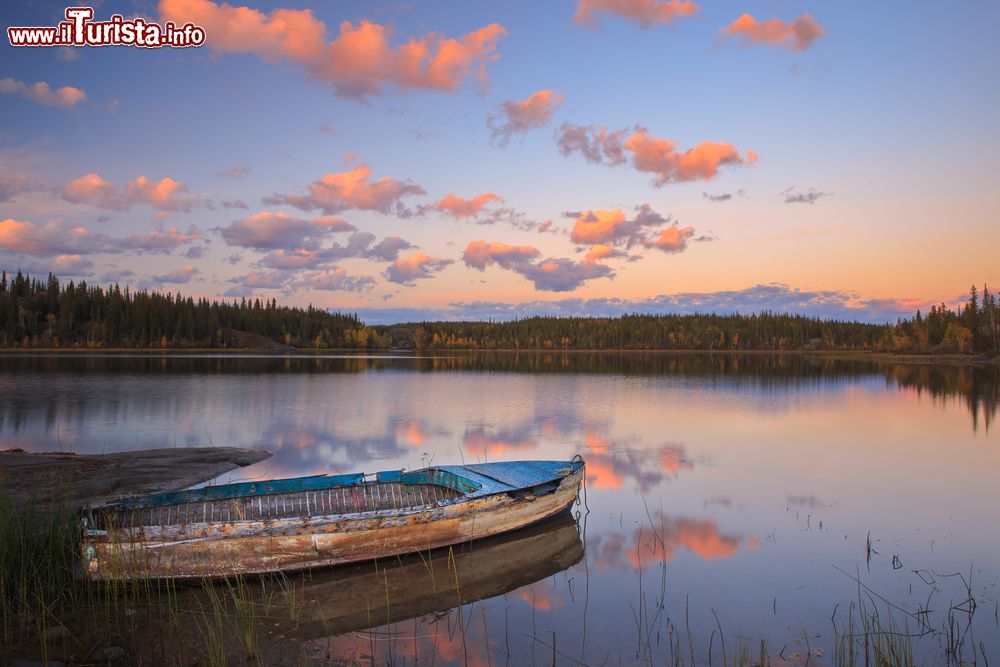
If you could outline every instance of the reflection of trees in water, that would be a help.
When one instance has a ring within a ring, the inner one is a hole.
[[[904,387],[914,389],[919,393],[926,391],[936,399],[946,399],[950,397],[961,397],[971,413],[973,430],[978,430],[981,415],[984,427],[988,431],[996,416],[1000,402],[1000,367],[938,366],[907,364],[883,365],[881,369],[888,382]]]
[[[389,372],[492,372],[577,374],[669,375],[702,379],[708,386],[742,385],[766,391],[883,376],[893,385],[929,391],[933,397],[960,396],[971,411],[976,428],[981,414],[987,428],[995,418],[1000,400],[1000,367],[936,364],[906,364],[795,353],[666,353],[618,352],[453,352],[441,354],[382,356],[344,355],[306,355],[284,356],[250,355],[88,355],[0,356],[0,374],[16,375],[45,373],[134,375],[235,374],[261,374],[266,375]]]

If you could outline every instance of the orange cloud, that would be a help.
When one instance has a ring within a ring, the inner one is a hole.
[[[700,6],[690,0],[578,0],[574,19],[577,23],[590,24],[596,23],[593,14],[601,12],[605,12],[635,21],[643,28],[647,28],[653,25],[670,22],[678,18],[695,14]]]
[[[126,206],[136,203],[144,203],[165,210],[188,210],[198,201],[187,195],[188,187],[169,177],[164,178],[159,181],[151,181],[142,175],[128,183],[122,194],[122,201]]]
[[[63,199],[72,203],[81,203],[114,210],[124,210],[138,204],[143,204],[166,211],[187,211],[203,202],[200,197],[190,195],[187,186],[169,177],[156,181],[140,176],[128,183],[121,192],[111,183],[95,173],[88,173],[83,176],[67,183],[61,188],[61,195]]]
[[[505,244],[500,242],[472,241],[467,246],[463,254],[463,259],[466,265],[483,271],[490,263],[495,263],[502,267],[506,268],[532,260],[540,255],[540,251],[536,248],[527,245],[517,246]]]
[[[416,280],[429,278],[447,266],[453,263],[453,260],[432,257],[422,252],[418,251],[408,257],[397,259],[386,269],[385,276],[389,281],[405,285],[413,285]]]
[[[95,173],[89,173],[65,184],[62,189],[62,198],[72,203],[88,203],[107,208],[114,208],[119,205],[117,199],[118,195],[115,186]]]
[[[164,19],[181,23],[192,22],[203,26],[210,35],[209,46],[219,52],[254,53],[271,62],[285,58],[303,67],[312,79],[332,85],[338,94],[360,99],[382,93],[385,86],[394,85],[404,89],[454,91],[474,70],[481,83],[486,83],[486,63],[496,58],[497,41],[507,33],[500,24],[490,24],[456,39],[432,33],[394,47],[389,44],[391,29],[363,19],[356,25],[348,21],[340,24],[338,37],[327,42],[327,26],[308,10],[275,9],[268,14],[248,7],[214,3],[209,0],[160,0],[160,13]]]
[[[554,111],[564,100],[564,96],[560,93],[547,89],[543,89],[534,93],[524,100],[509,100],[502,103],[499,108],[499,115],[488,114],[487,122],[492,130],[492,139],[495,144],[503,146],[507,144],[513,135],[526,132],[534,128],[541,127],[548,123]]]
[[[729,143],[705,142],[682,153],[676,151],[677,144],[671,140],[658,138],[649,134],[645,129],[638,129],[625,140],[624,148],[633,154],[633,163],[637,170],[655,174],[654,185],[660,186],[672,181],[708,180],[716,176],[721,164],[753,164],[757,159],[756,154],[750,150],[745,158]]]
[[[620,210],[590,210],[580,214],[575,221],[571,234],[571,240],[577,243],[603,243],[615,240],[622,227],[627,224],[625,213]]]
[[[70,86],[66,86],[52,90],[47,82],[40,81],[30,85],[11,78],[0,79],[0,93],[15,94],[47,106],[55,106],[67,108],[72,107],[86,99],[86,95],[83,90]]]
[[[680,228],[676,224],[663,230],[659,237],[649,245],[670,254],[683,252],[687,246],[687,240],[694,234],[694,227],[688,227]]]
[[[591,247],[585,255],[584,261],[589,262],[596,262],[605,259],[617,258],[626,255],[623,251],[618,250],[608,245],[599,244]]]
[[[807,12],[790,23],[777,19],[758,22],[751,14],[745,13],[721,30],[722,36],[737,38],[745,45],[756,44],[769,44],[783,47],[795,51],[802,51],[810,47],[814,41],[825,34],[822,28]]]
[[[587,162],[616,166],[628,162],[630,156],[632,165],[638,171],[655,174],[654,185],[659,187],[671,182],[714,179],[721,165],[753,165],[759,157],[751,150],[742,155],[731,143],[705,142],[684,152],[678,152],[676,142],[651,135],[645,128],[637,125],[630,134],[626,129],[610,132],[606,127],[588,126],[577,126],[565,123],[558,129],[557,142],[560,152],[566,156],[579,152]]]
[[[433,207],[439,211],[445,212],[459,219],[477,216],[490,202],[499,201],[503,199],[490,191],[479,195],[471,199],[464,199],[453,194],[449,193],[443,198],[433,204]]]
[[[335,214],[351,209],[370,210],[386,214],[409,215],[408,211],[402,202],[403,198],[410,195],[421,195],[426,193],[419,185],[387,177],[383,177],[375,181],[371,180],[372,169],[366,165],[360,165],[352,170],[335,173],[328,173],[308,186],[309,195],[291,195],[277,194],[263,199],[265,204],[287,204],[306,211],[319,209],[328,214]]]
[[[638,243],[647,243],[648,230],[653,229],[670,222],[670,218],[657,214],[647,203],[637,207],[635,218],[627,218],[623,210],[590,210],[579,212],[567,212],[567,216],[576,218],[570,236],[572,242],[591,245],[623,245],[628,247]]]

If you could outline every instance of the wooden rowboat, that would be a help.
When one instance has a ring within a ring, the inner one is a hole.
[[[584,462],[578,457],[570,461],[529,461],[431,467],[413,471],[394,470],[370,474],[325,475],[214,486],[131,498],[83,509],[82,576],[96,580],[217,577],[297,570],[348,563],[438,548],[516,530],[562,512],[576,500],[584,472]]]

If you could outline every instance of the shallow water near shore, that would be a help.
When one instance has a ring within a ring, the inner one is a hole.
[[[570,458],[579,453],[587,461],[587,488],[573,525],[558,524],[521,538],[530,542],[469,548],[429,584],[408,569],[395,573],[418,589],[405,592],[385,574],[379,603],[366,598],[364,619],[340,622],[344,612],[315,606],[312,620],[263,634],[264,641],[294,643],[307,659],[404,664],[553,664],[673,663],[680,651],[686,664],[734,659],[740,641],[755,655],[763,638],[776,664],[832,664],[836,635],[859,617],[861,603],[911,633],[917,665],[956,660],[1000,663],[1000,532],[995,519],[1000,500],[1000,440],[994,422],[1000,400],[1000,368],[898,364],[786,354],[455,353],[438,355],[149,355],[0,356],[0,448],[98,453],[148,448],[223,445],[268,449],[273,458],[225,476],[219,482],[479,461]],[[486,563],[518,553],[526,559],[519,579],[500,569],[492,580]],[[341,586],[302,579],[302,598],[327,599]],[[440,577],[457,579],[443,588]]]

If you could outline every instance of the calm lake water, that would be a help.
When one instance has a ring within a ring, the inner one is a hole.
[[[700,665],[721,657],[720,627],[730,662],[741,642],[755,655],[763,637],[771,654],[799,664],[833,664],[835,638],[862,604],[914,635],[917,664],[942,664],[951,657],[1000,665],[1000,482],[1000,438],[993,423],[1000,400],[1000,369],[870,363],[788,355],[460,354],[436,356],[0,356],[0,447],[97,453],[159,447],[229,445],[267,449],[275,456],[220,481],[482,461],[585,457],[588,488],[572,519],[457,551],[431,582],[427,564],[409,560],[376,574],[368,567],[337,571],[300,583],[317,604],[310,618],[278,641],[294,641],[313,657],[346,656],[363,663],[513,665],[556,664],[665,664],[677,650]],[[959,657],[949,653],[948,616],[961,638]]]

